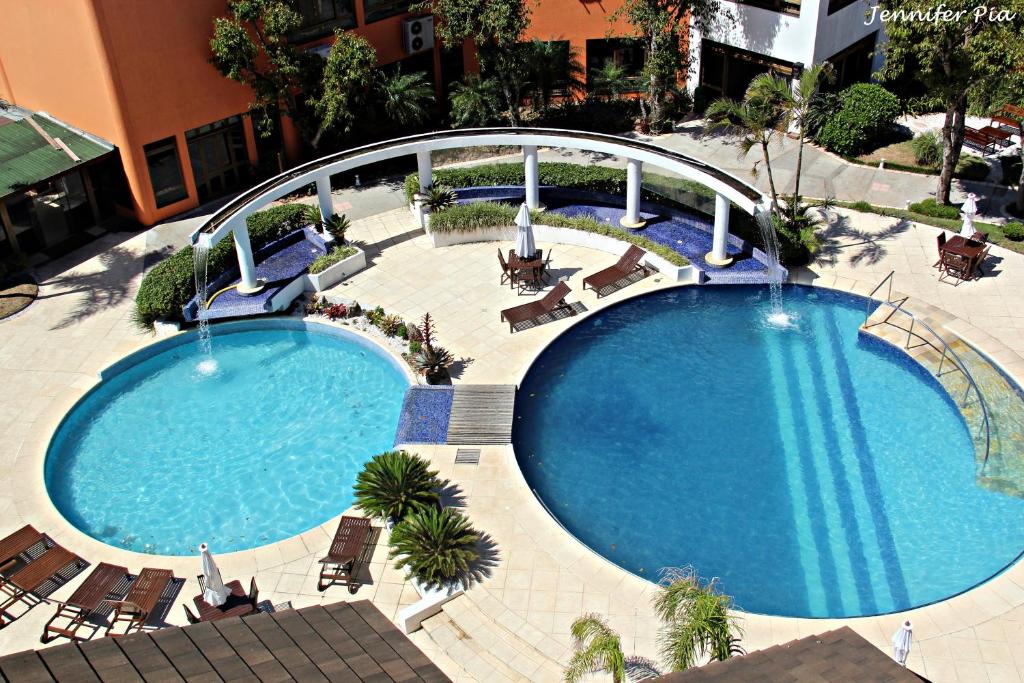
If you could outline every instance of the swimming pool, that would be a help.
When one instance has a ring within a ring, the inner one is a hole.
[[[717,576],[740,609],[777,615],[823,617],[867,615],[897,611],[949,597],[986,580],[1014,561],[1024,547],[1024,501],[977,487],[973,444],[961,414],[933,377],[899,351],[857,332],[864,315],[863,298],[795,285],[784,290],[785,309],[797,319],[794,328],[775,328],[763,322],[770,305],[765,287],[686,287],[633,299],[589,317],[560,337],[538,357],[523,382],[517,397],[514,446],[525,479],[561,523],[582,542],[625,569],[654,581],[664,567],[691,565],[704,577]]]
[[[212,340],[217,371],[207,376],[196,369],[202,359],[193,332],[130,357],[104,374],[109,375],[70,412],[51,441],[46,464],[46,484],[53,503],[72,524],[96,539],[130,550],[172,555],[192,554],[204,540],[217,552],[247,549],[296,535],[330,519],[352,505],[355,475],[370,457],[391,447],[408,379],[389,356],[369,342],[324,325],[280,322],[218,325]]]

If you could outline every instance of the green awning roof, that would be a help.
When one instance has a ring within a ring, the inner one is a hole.
[[[16,108],[6,111],[0,111],[0,199],[4,198],[42,181],[57,176],[113,151],[113,145],[58,121],[44,114],[31,115],[32,120],[53,139],[59,139],[79,158],[77,162],[62,149],[53,147],[27,120],[29,113]]]

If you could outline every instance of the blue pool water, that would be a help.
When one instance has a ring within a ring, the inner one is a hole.
[[[364,461],[391,447],[407,380],[383,353],[360,343],[324,332],[268,327],[235,331],[216,329],[212,343],[219,370],[207,377],[195,370],[202,357],[194,341],[175,345],[109,378],[75,407],[51,442],[45,476],[51,498],[65,517],[84,532],[104,542],[136,551],[175,555],[191,554],[205,540],[215,552],[238,551],[290,537],[324,522],[352,505],[354,480]]]
[[[690,287],[633,299],[581,322],[548,348],[529,371],[517,397],[514,445],[525,478],[560,522],[583,542],[623,568],[654,580],[663,567],[692,565],[703,577],[717,577],[742,610],[780,615],[826,617],[868,615],[905,609],[949,597],[989,578],[1014,561],[1024,546],[1024,501],[975,486],[974,450],[965,423],[946,393],[928,373],[885,343],[857,335],[865,312],[862,298],[795,286],[784,289],[785,309],[797,318],[794,329],[776,329],[762,322],[770,306],[765,288],[737,287]]]

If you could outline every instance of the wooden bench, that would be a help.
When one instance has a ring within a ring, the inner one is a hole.
[[[984,153],[994,153],[997,140],[984,132],[974,128],[965,126],[964,133],[964,137],[965,141],[969,142],[981,148]]]

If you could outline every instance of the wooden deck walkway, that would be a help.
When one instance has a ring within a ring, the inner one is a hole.
[[[510,444],[514,411],[515,385],[467,385],[455,385],[448,428],[446,443],[454,445],[469,445]]]
[[[20,683],[60,681],[304,681],[445,682],[450,680],[369,601],[359,601],[252,615],[179,627],[174,627],[117,638],[104,638],[0,657],[0,679]]]

